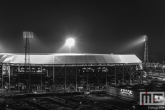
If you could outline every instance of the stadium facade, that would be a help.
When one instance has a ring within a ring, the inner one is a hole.
[[[139,80],[140,73],[136,72],[142,67],[142,62],[137,56],[132,54],[130,55],[106,54],[30,54],[30,63],[27,65],[25,65],[25,54],[18,54],[0,53],[0,67],[1,71],[0,76],[1,77],[0,82],[1,88],[17,89],[19,90],[26,87],[32,90],[70,90],[77,91],[81,89],[104,89],[108,85],[129,85],[135,83],[140,83]]]

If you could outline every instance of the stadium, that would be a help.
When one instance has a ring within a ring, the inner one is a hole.
[[[148,83],[150,76],[145,74],[142,67],[142,62],[137,56],[132,54],[128,55],[110,54],[76,54],[72,53],[60,54],[36,54],[32,53],[29,56],[29,62],[27,65],[25,62],[25,55],[22,53],[17,54],[5,53],[1,53],[0,58],[1,66],[0,64],[1,73],[1,77],[0,82],[1,88],[0,92],[8,99],[9,98],[11,100],[6,100],[5,104],[7,104],[11,107],[8,108],[14,108],[21,109],[18,107],[14,107],[16,102],[15,99],[19,102],[23,102],[23,107],[29,109],[32,107],[45,110],[46,109],[50,110],[50,109],[58,107],[62,107],[67,106],[68,110],[72,110],[75,107],[77,109],[91,108],[91,104],[87,104],[90,100],[93,104],[100,103],[95,108],[105,109],[113,108],[113,110],[116,108],[119,110],[123,110],[123,108],[131,108],[134,104],[138,109],[140,100],[140,92],[152,91],[164,91],[165,84],[161,81],[155,81],[151,78],[152,82]],[[128,103],[120,109],[122,103],[118,101],[118,99],[122,100]],[[47,103],[45,108],[42,106],[36,106],[35,104],[41,105],[42,102]],[[66,105],[68,101],[73,102],[74,107],[72,105]],[[117,103],[118,107],[114,106],[110,106],[113,102]],[[54,104],[56,102],[64,104],[61,106]],[[104,105],[106,104],[100,102],[104,101],[108,102],[108,105]],[[27,107],[25,106],[30,103],[34,103]],[[52,101],[56,101],[51,104],[49,103]],[[11,98],[13,96],[14,100]],[[74,102],[79,102],[79,104]],[[46,102],[43,100],[47,100]]]
[[[135,55],[126,55],[104,54],[30,54],[30,63],[27,65],[24,64],[24,60],[25,56],[22,54],[0,54],[1,70],[1,76],[4,76],[4,81],[1,77],[1,84],[2,88],[7,87],[11,89],[18,89],[24,86],[28,87],[30,91],[38,90],[42,91],[45,90],[54,91],[63,90],[76,91],[92,89],[95,90],[105,89],[106,86],[110,84],[117,85],[125,85],[125,84],[129,85],[134,83],[137,81],[137,77],[133,73],[140,68],[142,61]]]
[[[5,94],[5,97],[11,100],[5,100],[5,107],[11,108],[22,109],[17,103],[22,103],[21,105],[25,109],[36,109],[36,108],[45,110],[48,109],[64,107],[66,109],[65,105],[71,109],[68,110],[72,110],[75,106],[77,110],[87,108],[91,108],[93,104],[99,104],[93,108],[105,109],[105,108],[109,109],[110,108],[122,110],[122,108],[112,105],[108,105],[104,103],[100,103],[101,97],[96,94],[98,94],[102,94],[107,96],[116,98],[117,92],[112,92],[112,86],[116,88],[116,89],[122,86],[129,86],[142,83],[142,79],[140,75],[142,67],[142,62],[137,56],[132,54],[128,55],[108,54],[75,54],[71,53],[63,54],[36,54],[32,53],[29,56],[29,63],[25,65],[25,55],[22,53],[17,54],[5,53],[1,53],[0,58],[1,66],[0,64],[1,74],[1,78],[0,82],[1,88],[1,94]],[[45,103],[48,104],[43,107],[41,103]],[[66,105],[68,101],[73,104],[69,105]],[[59,106],[57,102],[64,105]],[[72,97],[72,95],[81,95],[77,96]],[[90,99],[91,96],[96,99]],[[68,95],[67,99],[63,97]],[[53,104],[49,103],[54,100]],[[92,104],[86,103],[90,101]],[[59,95],[61,97],[55,97]],[[86,94],[84,99],[84,94]],[[13,96],[14,100],[11,98]],[[110,102],[113,100],[111,98]]]
[[[121,110],[124,108],[130,109],[135,106],[140,110],[140,92],[144,92],[149,91],[149,92],[164,91],[165,83],[161,81],[157,81],[148,74],[148,76],[144,71],[142,65],[142,61],[135,55],[131,54],[127,55],[111,54],[78,54],[74,53],[58,54],[36,54],[32,53],[29,56],[29,62],[25,64],[25,55],[22,53],[17,54],[5,53],[0,54],[0,58],[1,66],[0,64],[1,74],[0,84],[1,86],[1,95],[5,95],[6,100],[5,104],[7,104],[12,108],[21,109],[18,107],[13,107],[18,100],[19,103],[23,102],[23,107],[29,109],[32,107],[45,110],[47,109],[49,110],[58,106],[58,108],[63,107],[66,109],[71,110],[75,107],[77,110],[86,108],[97,109],[101,110],[106,108],[107,110],[110,108]],[[41,105],[41,103],[47,103],[46,107],[40,106],[36,106],[35,104]],[[74,107],[66,104],[69,102],[73,102]],[[100,104],[92,108],[91,108],[96,103]],[[119,103],[119,99],[124,101]],[[56,103],[63,104],[60,106]],[[92,106],[88,102],[93,103]],[[111,104],[115,102],[115,106]],[[27,104],[31,104],[27,107],[26,106]],[[126,104],[122,106],[125,101]],[[153,96],[157,98],[159,96]],[[78,101],[80,103],[75,103]],[[46,102],[43,100],[47,100]],[[51,101],[53,101],[51,105]],[[104,104],[108,103],[108,105]],[[12,96],[14,99],[13,101]],[[17,101],[14,100],[17,99]]]

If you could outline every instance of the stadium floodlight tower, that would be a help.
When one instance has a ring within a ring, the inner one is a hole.
[[[144,63],[145,65],[148,61],[148,38],[145,34],[144,39],[144,44],[145,42],[144,51]]]
[[[24,68],[25,75],[28,75],[27,68],[29,66],[30,62],[30,49],[29,40],[33,38],[33,32],[24,31],[23,33],[23,37],[25,40],[25,63],[24,61],[25,70]],[[29,85],[30,81],[30,73],[29,76],[29,82],[27,79],[27,82],[25,82],[27,85],[27,89],[31,90],[30,89],[30,83]],[[30,68],[29,69],[30,71]]]
[[[75,39],[71,38],[69,38],[66,40],[66,44],[69,48],[69,52],[71,53],[71,47],[74,46],[75,42]]]
[[[23,37],[25,40],[25,65],[30,63],[30,52],[29,39],[32,39],[33,37],[33,32],[29,32],[25,31],[23,33]]]

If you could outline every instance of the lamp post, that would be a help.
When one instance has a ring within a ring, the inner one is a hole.
[[[76,41],[72,38],[68,38],[66,41],[66,44],[69,48],[69,53],[71,53],[71,47],[74,46],[75,42]]]
[[[148,63],[148,38],[145,34],[144,39],[145,46],[144,49],[144,64]]]
[[[24,65],[25,71],[24,71],[27,76],[29,76],[29,81],[28,79],[26,83],[25,81],[27,88],[28,86],[29,91],[31,89],[30,84],[30,72],[29,74],[30,70],[30,66],[28,65],[30,65],[30,46],[29,39],[32,39],[33,37],[33,32],[24,31],[23,33],[23,37],[25,40],[25,61]],[[27,67],[29,66],[29,69],[27,72]]]

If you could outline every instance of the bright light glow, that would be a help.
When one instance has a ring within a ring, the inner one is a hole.
[[[148,40],[148,38],[145,34],[144,37],[143,42],[144,40],[144,42]]]
[[[28,39],[33,38],[33,32],[29,32],[25,31],[23,33],[23,38],[30,38]]]
[[[74,45],[75,44],[75,40],[72,38],[70,38],[66,40],[66,45],[68,45],[70,47]]]

